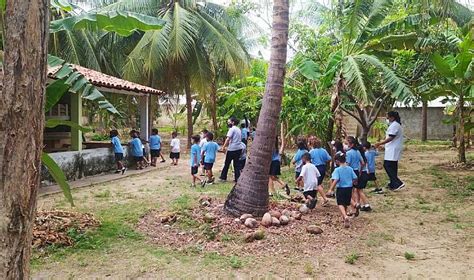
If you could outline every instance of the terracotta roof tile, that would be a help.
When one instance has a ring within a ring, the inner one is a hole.
[[[152,94],[157,95],[162,95],[166,92],[149,87],[145,86],[125,80],[102,73],[97,71],[73,64],[74,68],[87,78],[93,85],[112,89],[116,89],[135,92],[140,93]],[[48,69],[48,77],[53,78],[54,74],[59,70],[60,66]]]

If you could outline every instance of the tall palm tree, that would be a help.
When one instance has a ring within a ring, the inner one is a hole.
[[[124,68],[124,77],[155,87],[160,87],[169,92],[180,94],[184,93],[186,97],[188,136],[188,143],[193,132],[192,105],[193,95],[197,93],[207,93],[212,89],[213,71],[212,61],[220,61],[220,67],[225,68],[228,73],[238,73],[246,66],[248,59],[247,52],[222,19],[226,12],[224,7],[203,1],[187,0],[174,1],[166,0],[155,1],[151,0],[130,1],[120,0],[103,8],[105,10],[125,11],[137,12],[159,17],[167,22],[161,30],[144,33],[130,54]]]
[[[270,63],[263,102],[257,125],[258,128],[255,141],[252,146],[250,152],[250,156],[244,169],[237,183],[229,194],[225,204],[225,210],[234,215],[238,215],[244,213],[250,213],[257,216],[261,216],[268,210],[268,172],[270,165],[272,152],[277,131],[277,126],[280,113],[283,94],[287,52],[289,17],[289,0],[275,0],[273,8],[273,19]]]

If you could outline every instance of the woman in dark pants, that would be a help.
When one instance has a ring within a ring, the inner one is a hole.
[[[240,143],[242,139],[241,136],[241,130],[237,126],[239,122],[235,117],[231,117],[227,123],[229,128],[224,145],[223,144],[222,151],[226,154],[225,163],[223,168],[219,179],[222,181],[226,181],[227,179],[228,170],[230,166],[231,162],[233,162],[235,177],[235,181],[236,183],[240,175],[239,159],[240,157],[242,148]]]
[[[385,145],[384,168],[390,180],[388,188],[393,191],[397,191],[405,187],[405,185],[398,177],[398,161],[400,160],[403,147],[403,130],[401,126],[401,120],[397,111],[391,111],[387,113],[387,118],[389,122],[389,126],[386,133],[386,139],[380,142],[375,144],[376,149],[377,148],[382,145]]]

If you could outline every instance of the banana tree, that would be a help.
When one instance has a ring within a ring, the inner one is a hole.
[[[443,56],[439,53],[432,54],[431,59],[437,71],[441,76],[442,80],[440,85],[434,92],[435,95],[449,97],[456,100],[456,114],[457,128],[456,135],[458,144],[458,158],[459,162],[466,163],[465,146],[465,135],[466,129],[465,124],[466,120],[465,107],[466,103],[471,104],[474,100],[474,47],[473,36],[474,30],[470,29],[459,43],[456,55],[451,54]],[[472,126],[468,124],[467,129],[471,130]],[[470,115],[468,115],[470,124]]]

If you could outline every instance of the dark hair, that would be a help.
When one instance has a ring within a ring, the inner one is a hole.
[[[244,123],[241,123],[241,128],[245,128],[246,127]]]
[[[203,128],[202,133],[206,134],[210,132],[206,129],[204,129]]]
[[[371,143],[367,141],[366,141],[361,145],[367,149],[370,149],[371,147]]]
[[[252,127],[252,131],[256,131],[256,130],[255,126],[253,129]]]
[[[214,138],[214,136],[212,132],[207,132],[206,135],[207,138],[212,141]]]
[[[118,136],[118,131],[115,129],[114,129],[110,131],[109,135],[112,137]]]
[[[401,126],[401,119],[398,112],[396,111],[389,111],[387,114],[388,117],[390,117],[394,118],[396,122],[398,122]]]
[[[152,134],[156,134],[154,135],[158,134],[158,129],[154,128],[152,130]]]
[[[172,137],[177,137],[178,133],[175,131],[173,132],[172,133]]]
[[[313,140],[313,147],[316,148],[321,148],[321,144],[322,145],[321,141],[318,137],[314,137]]]
[[[228,119],[234,124],[232,125],[235,125],[239,123],[239,120],[235,117],[233,116]]]
[[[334,143],[335,151],[338,152],[344,152],[344,147],[342,142],[338,140],[337,139]]]
[[[363,147],[356,138],[352,136],[349,136],[346,138],[349,143],[354,145],[353,146],[352,149],[357,150],[359,151],[362,157],[364,162],[367,162],[367,160],[365,156],[365,151],[364,153]]]
[[[337,155],[336,153],[335,160],[341,163],[345,163],[346,161],[346,157],[344,153],[338,153]]]
[[[297,143],[297,145],[298,149],[303,150],[303,149],[307,149],[307,146],[305,141],[303,140],[305,139],[299,139]]]
[[[302,155],[302,159],[305,159],[307,161],[311,161],[311,155],[307,152]]]
[[[200,139],[200,136],[199,135],[196,135],[192,136],[192,139],[194,143],[199,143]]]

